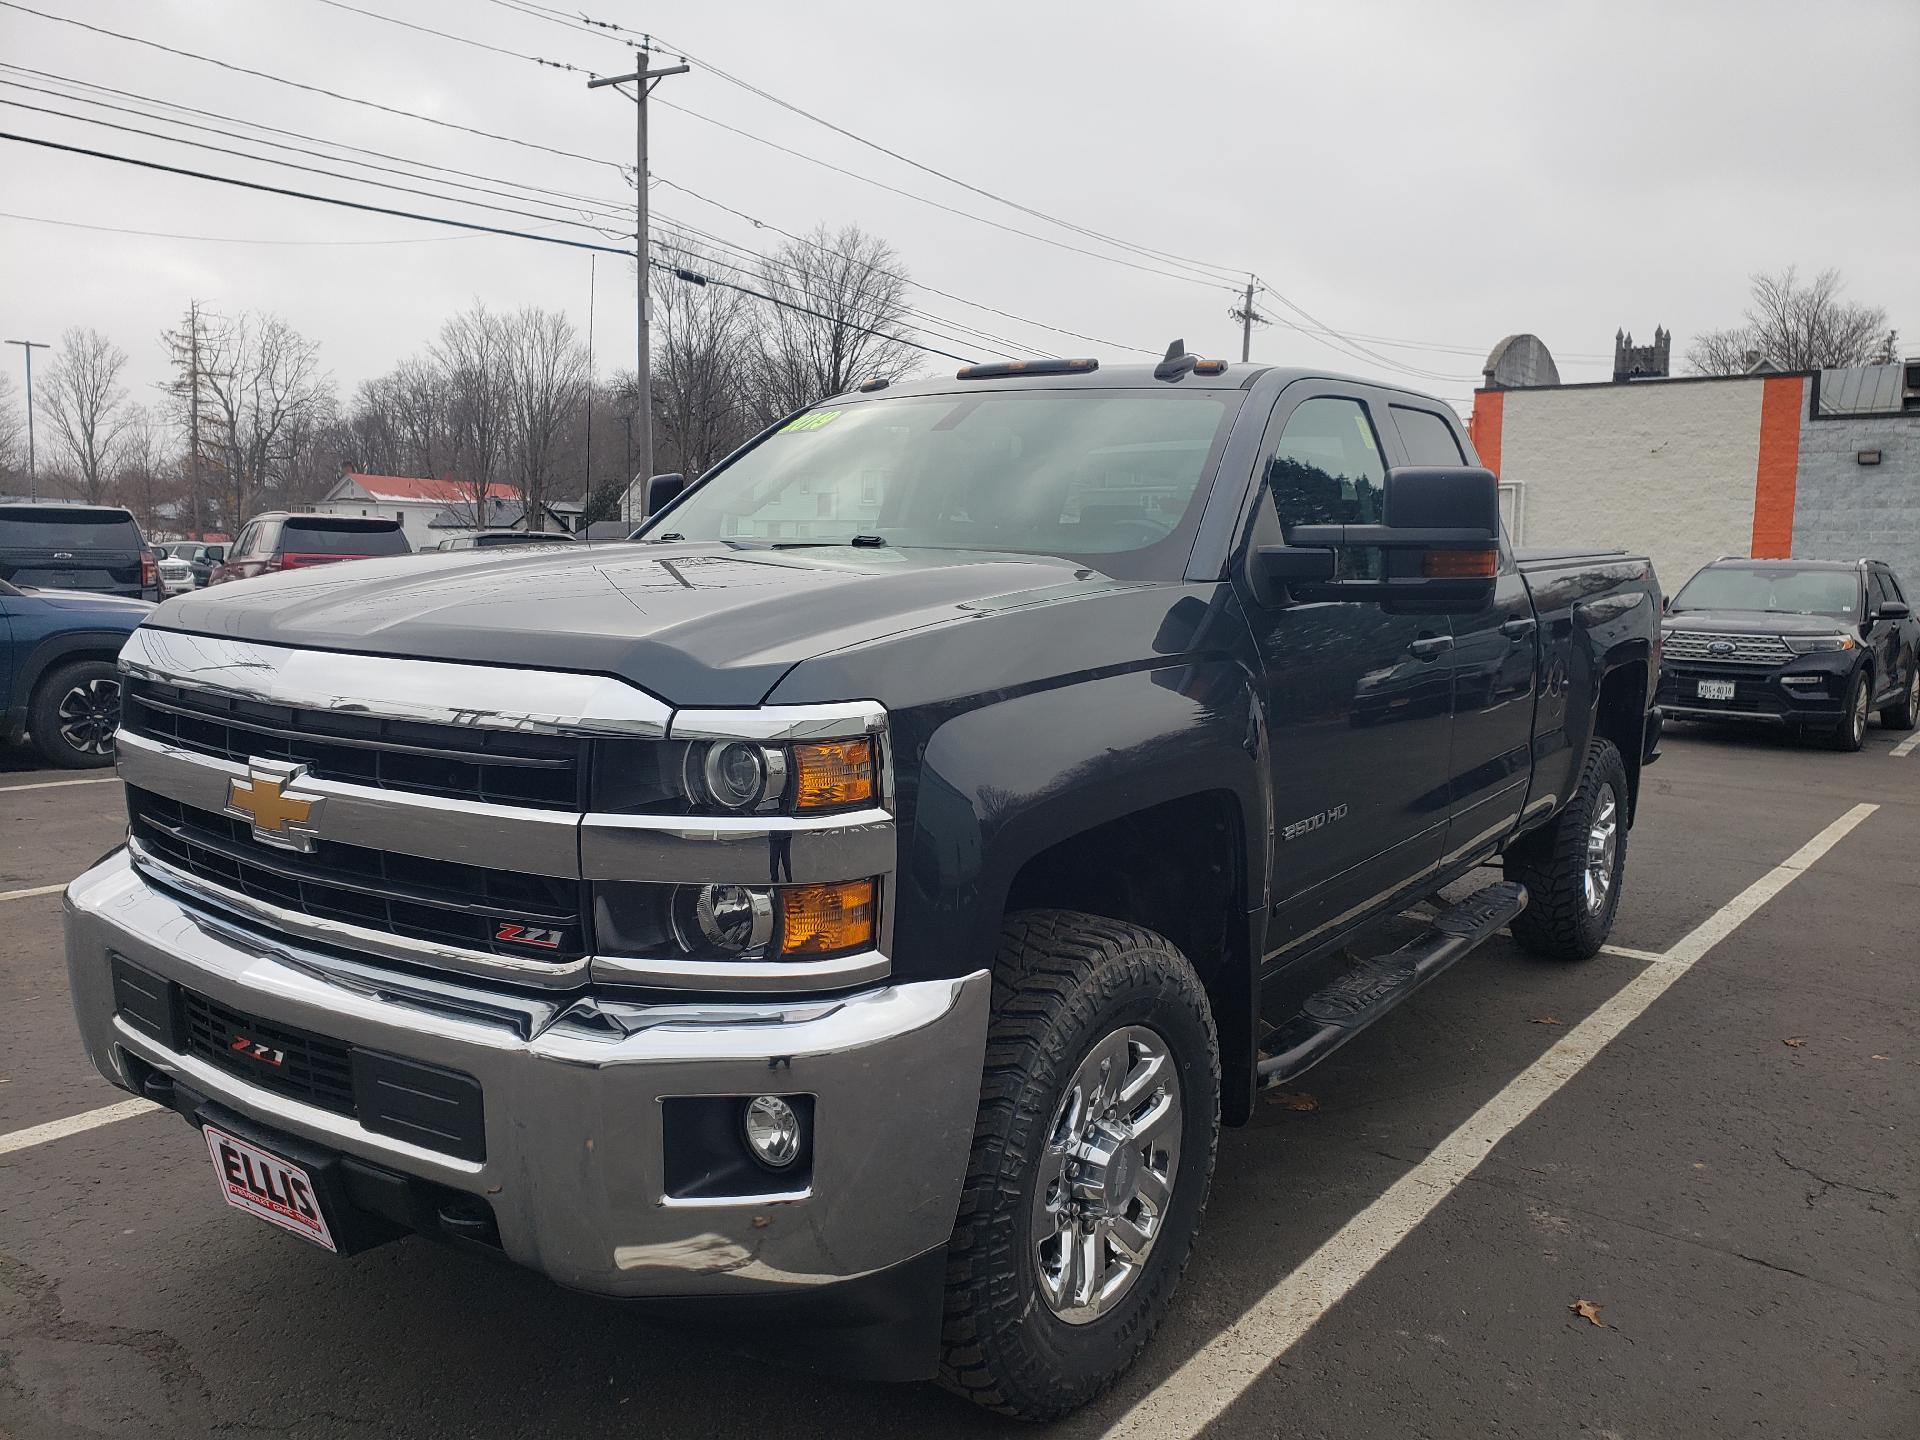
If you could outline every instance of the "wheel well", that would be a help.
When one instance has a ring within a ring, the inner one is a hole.
[[[48,659],[32,676],[22,702],[30,705],[47,679],[62,669],[76,663],[91,661],[99,661],[111,664],[117,663],[118,653],[116,649],[78,649],[57,654]]]
[[[1636,661],[1616,667],[1603,677],[1596,710],[1594,736],[1611,740],[1621,756],[1628,780],[1628,818],[1630,824],[1636,814],[1642,764],[1647,676],[1644,663]]]
[[[1006,909],[1068,908],[1140,925],[1166,936],[1191,962],[1211,997],[1221,1047],[1223,1118],[1234,1124],[1246,1119],[1247,1101],[1238,1077],[1251,1075],[1253,1016],[1245,890],[1246,865],[1238,800],[1228,792],[1206,792],[1155,805],[1077,834],[1032,857],[1013,878]]]

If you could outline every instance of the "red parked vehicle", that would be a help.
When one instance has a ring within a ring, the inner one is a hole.
[[[396,518],[272,512],[258,516],[248,523],[209,578],[209,585],[283,571],[374,556],[408,554],[413,550]]]

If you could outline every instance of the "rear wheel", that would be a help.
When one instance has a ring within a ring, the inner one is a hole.
[[[1830,734],[1829,739],[1832,746],[1840,751],[1857,752],[1863,748],[1870,706],[1871,674],[1864,666],[1856,672],[1847,692],[1846,706],[1841,719]]]
[[[64,768],[86,768],[110,765],[114,759],[113,737],[119,723],[121,694],[118,674],[112,661],[84,660],[58,667],[40,680],[29,705],[28,728],[34,747],[50,764]]]
[[[1166,939],[1139,927],[1068,911],[1034,911],[1008,918],[995,967],[993,1012],[970,1167],[950,1247],[941,1380],[947,1387],[989,1408],[1032,1421],[1058,1418],[1094,1397],[1126,1370],[1157,1329],[1185,1267],[1203,1208],[1215,1154],[1220,1088],[1217,1044],[1208,997],[1189,963]]]
[[[1893,729],[1908,731],[1915,729],[1920,722],[1920,655],[1916,655],[1910,669],[1909,681],[1899,701],[1882,709],[1879,713],[1882,724]]]
[[[1590,959],[1607,939],[1616,913],[1626,864],[1628,786],[1622,758],[1611,740],[1593,740],[1577,789],[1566,807],[1546,826],[1524,837],[1507,851],[1503,864],[1505,878],[1523,883],[1529,891],[1529,906],[1512,922],[1512,935],[1528,950],[1550,958],[1572,961]]]

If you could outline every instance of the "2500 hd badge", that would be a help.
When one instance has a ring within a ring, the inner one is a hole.
[[[117,761],[127,791],[129,841],[68,889],[68,970],[86,1048],[109,1079],[202,1125],[227,1202],[346,1256],[410,1228],[534,1267],[571,1288],[724,1319],[731,1344],[780,1361],[944,1384],[986,1407],[1035,1420],[1059,1417],[1108,1387],[1152,1340],[1196,1245],[1221,1126],[1247,1123],[1262,1087],[1290,1083],[1503,928],[1534,953],[1576,963],[1600,950],[1620,902],[1643,765],[1655,755],[1659,588],[1646,559],[1616,551],[1514,553],[1501,535],[1497,484],[1445,402],[1323,372],[1202,361],[1178,347],[1153,366],[1047,359],[861,388],[784,417],[696,482],[654,476],[636,543],[379,557],[198,590],[163,603],[126,642]],[[1405,909],[1461,882],[1424,933],[1384,939]],[[285,1064],[225,1047],[235,1032],[285,1046]]]

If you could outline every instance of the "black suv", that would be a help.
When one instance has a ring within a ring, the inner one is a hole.
[[[76,590],[154,601],[160,599],[158,566],[131,512],[123,508],[59,502],[26,501],[0,504],[0,579],[22,588]]]
[[[1672,598],[1663,627],[1664,654],[1657,700],[1667,718],[1757,722],[1825,736],[1843,750],[1860,750],[1870,710],[1892,729],[1914,729],[1920,704],[1920,628],[1898,579],[1884,562],[1863,559],[1855,562],[1724,558],[1703,568]]]

